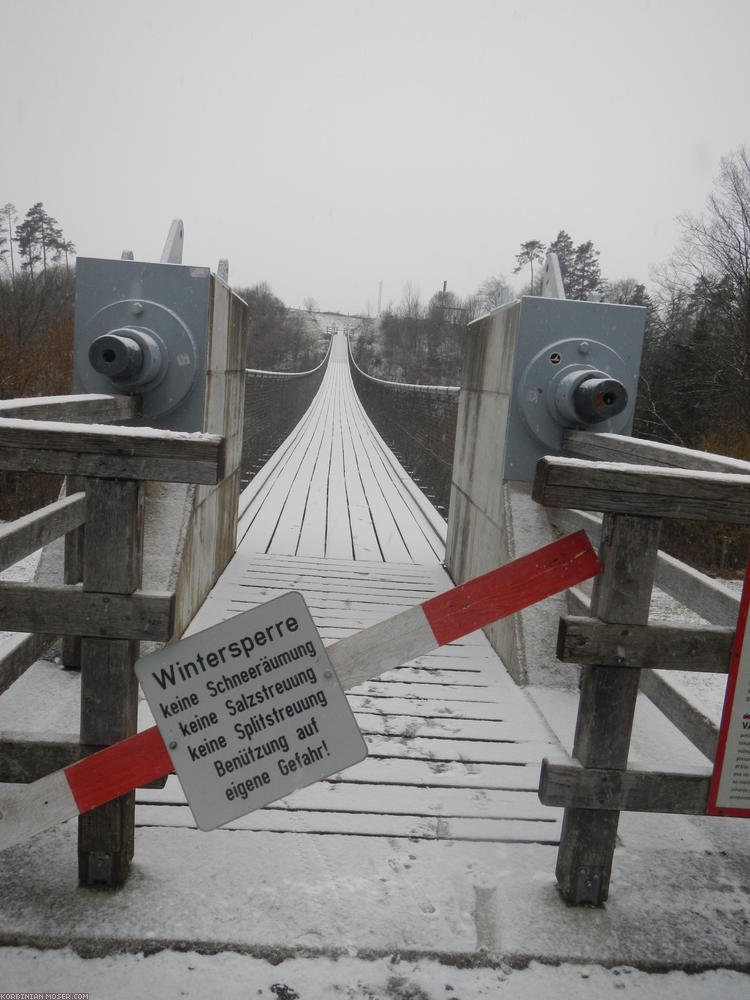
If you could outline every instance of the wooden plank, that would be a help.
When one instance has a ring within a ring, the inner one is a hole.
[[[64,584],[76,584],[83,581],[83,569],[85,530],[84,525],[66,534],[64,545],[64,555],[63,580]],[[80,636],[63,636],[61,655],[63,665],[68,669],[80,669],[81,659],[81,641]],[[66,478],[65,485],[66,492],[69,496],[79,490],[86,491],[86,479],[71,476]]]
[[[563,432],[563,447],[568,454],[609,462],[626,462],[643,465],[655,465],[699,471],[712,471],[750,475],[750,462],[716,454],[612,433],[601,433],[571,429]]]
[[[750,522],[750,477],[713,472],[696,472],[640,466],[624,466],[565,458],[545,457],[539,460],[532,496],[540,504],[551,507],[568,507],[657,518],[668,517],[744,524]]]
[[[96,479],[87,484],[88,517],[84,541],[83,586],[85,594],[93,591],[99,599],[132,601],[142,581],[145,484],[131,479],[117,481]],[[87,744],[114,744],[134,735],[137,731],[138,687],[134,666],[139,654],[139,643],[132,638],[114,639],[91,638],[89,632],[81,630],[81,698],[80,740]],[[134,792],[128,792],[78,818],[78,856],[79,878],[84,885],[101,882],[120,886],[127,877],[134,852],[135,806]]]
[[[82,745],[77,734],[60,734],[48,732],[42,740],[34,733],[5,731],[0,734],[0,782],[28,783],[40,779],[51,772],[67,766],[103,748],[98,745]],[[167,779],[166,775],[144,787],[159,788],[164,786]]]
[[[528,764],[492,764],[455,761],[429,761],[399,758],[379,759],[368,757],[364,761],[349,768],[343,776],[336,776],[330,780],[423,786],[438,788],[467,788],[524,791],[537,791],[540,765]]]
[[[50,397],[33,397],[0,401],[0,418],[14,418],[89,423],[105,423],[134,418],[140,415],[142,407],[142,397],[135,395],[78,394],[77,395]]]
[[[702,753],[712,762],[715,758],[718,741],[718,728],[712,720],[689,701],[654,669],[641,673],[640,689],[690,741]]]
[[[396,519],[396,515],[390,505],[378,475],[384,479],[385,471],[379,458],[374,452],[374,437],[361,419],[360,405],[356,398],[348,398],[345,411],[348,415],[348,420],[357,466],[351,470],[359,479],[365,494],[379,549],[385,562],[404,562],[413,561]]]
[[[370,560],[382,558],[368,502],[359,473],[359,469],[351,425],[354,418],[348,394],[344,398],[341,411],[343,454],[352,538],[355,560]]]
[[[453,721],[476,720],[494,720],[501,721],[505,715],[502,707],[490,701],[462,702],[451,705],[444,699],[436,700],[388,698],[351,694],[348,701],[355,713],[369,713],[386,716],[392,719],[396,717],[408,717],[414,719],[423,719]]]
[[[583,615],[587,615],[590,610],[590,597],[579,587],[570,587],[566,593],[566,598],[568,609],[572,614]]]
[[[485,684],[474,685],[430,682],[410,683],[403,683],[399,681],[383,681],[380,676],[377,680],[371,681],[352,689],[354,693],[383,698],[414,699],[412,698],[439,700],[449,703],[455,701],[467,704],[479,702],[494,702],[498,699],[492,697],[492,689]]]
[[[269,550],[282,517],[294,515],[301,521],[306,515],[306,505],[302,505],[302,510],[293,511],[288,501],[296,482],[305,497],[308,489],[312,491],[309,481],[310,471],[318,460],[321,439],[324,433],[326,419],[325,414],[329,401],[319,393],[314,404],[315,410],[307,412],[309,419],[303,424],[292,448],[285,456],[285,460],[268,484],[268,489],[261,491],[257,508],[243,539],[243,546],[248,551],[265,553]],[[297,524],[286,554],[293,555],[298,547],[302,527]],[[300,468],[305,470],[302,475],[298,475]],[[323,541],[320,539],[321,553]]]
[[[736,629],[740,602],[740,597],[719,581],[713,579],[669,555],[660,551],[657,563],[655,581],[659,588],[713,624],[727,626]]]
[[[336,396],[333,418],[334,424],[330,467],[329,472],[326,511],[326,531],[325,535],[326,557],[344,559],[351,559],[355,556],[350,518],[348,488],[344,459],[342,400],[342,385],[344,373],[340,366],[337,375],[339,390]]]
[[[53,633],[57,635],[84,635],[100,637],[147,639],[164,642],[171,638],[174,622],[174,593],[138,591],[130,595],[121,595],[83,592],[79,586],[47,586],[10,582],[0,582],[0,606],[2,610],[4,628],[14,631]]]
[[[347,781],[344,772],[340,780],[323,780],[295,791],[280,801],[279,806],[291,811],[304,810],[355,814],[369,813],[374,814],[411,815],[528,820],[555,820],[556,814],[540,802],[535,784],[534,791],[507,789],[486,788],[478,795],[476,789],[457,787],[441,788],[433,785]],[[186,800],[179,782],[170,779],[163,790],[151,790],[139,793],[139,800],[172,804],[184,804]]]
[[[481,719],[468,718],[464,715],[433,715],[385,714],[353,706],[358,724],[364,735],[380,736],[400,740],[407,749],[415,740],[418,747],[420,738],[434,740],[437,747],[457,741],[499,742],[503,750],[507,745],[508,753],[514,753],[514,744],[527,744],[530,759],[537,759],[538,749],[541,745],[550,745],[540,720],[537,725],[526,726],[523,722],[516,723],[514,719],[501,718]],[[517,701],[507,710],[514,713],[518,703]]]
[[[326,530],[326,513],[329,484],[328,479],[333,441],[333,425],[334,395],[332,389],[333,369],[329,366],[321,388],[321,394],[323,401],[319,431],[316,435],[313,456],[314,464],[309,476],[302,520],[295,554],[311,557],[321,557],[325,556]]]
[[[196,483],[214,485],[224,478],[225,440],[217,435],[196,434],[139,428],[96,426],[85,424],[57,424],[47,421],[0,419],[0,468],[28,471],[97,477]]]
[[[555,752],[555,747],[549,741],[526,739],[520,731],[516,740],[504,738],[504,725],[499,725],[488,730],[488,739],[462,739],[458,737],[446,737],[445,730],[439,739],[426,734],[409,736],[393,734],[368,734],[367,729],[362,727],[370,760],[404,759],[425,761],[435,765],[444,762],[458,762],[465,766],[476,764],[534,765],[538,777],[538,768],[543,758]]]
[[[4,569],[69,531],[71,531],[84,523],[86,512],[85,494],[79,492],[56,501],[12,522],[0,526],[0,570]]]
[[[596,579],[592,596],[592,615],[612,623],[647,624],[661,521],[624,515],[607,515],[603,523],[600,553],[602,571]],[[627,766],[630,737],[638,690],[639,670],[628,668],[585,665],[581,674],[581,692],[572,754],[584,767],[624,770]],[[556,873],[562,897],[571,904],[592,903],[598,905],[607,900],[619,818],[617,809],[603,811],[580,808],[566,808],[556,866]]]
[[[435,817],[403,814],[341,813],[319,810],[286,809],[271,806],[253,812],[226,825],[223,829],[259,832],[300,833],[311,835],[339,835],[427,840],[508,843],[556,844],[559,838],[559,821],[555,819],[532,820],[473,817]],[[190,810],[184,805],[152,805],[144,803],[137,805],[136,820],[138,826],[197,829]]]
[[[310,415],[308,431],[300,438],[299,445],[291,455],[275,486],[275,495],[280,499],[275,503],[270,503],[268,513],[261,512],[255,531],[272,515],[269,523],[273,523],[274,507],[278,508],[276,512],[277,519],[269,535],[270,541],[265,548],[269,553],[288,554],[298,552],[303,526],[311,520],[312,508],[311,499],[320,503],[324,501],[325,491],[322,478],[317,484],[313,483],[321,456],[321,448],[326,429],[327,415],[331,400],[321,397],[314,411]],[[322,554],[325,537],[323,513],[312,529]],[[323,490],[322,498],[316,494],[318,490]]]
[[[0,656],[0,694],[6,690],[16,680],[38,659],[39,659],[56,640],[57,636],[44,633],[18,633],[4,646]]]
[[[713,624],[736,627],[739,610],[740,597],[724,585],[660,550],[655,571],[655,584],[666,593]],[[601,531],[601,516],[565,508],[549,510],[550,521],[562,531],[586,530],[593,544],[598,544]],[[573,613],[583,613],[580,609]]]
[[[587,617],[566,616],[560,619],[557,644],[557,657],[563,661],[584,664],[600,664],[604,666],[617,666],[728,673],[735,630],[726,627],[653,624],[645,626],[609,624]]]
[[[611,769],[583,768],[574,764],[566,765],[551,763],[545,759],[542,765],[539,786],[539,799],[548,806],[560,806],[593,810],[623,810],[645,812],[705,815],[710,782],[710,772],[699,774],[669,773]]]

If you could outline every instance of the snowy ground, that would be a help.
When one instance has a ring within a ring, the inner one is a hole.
[[[187,1000],[202,1000],[215,994],[225,1000],[247,1000],[254,997],[270,1000],[479,1000],[483,998],[507,998],[511,1000],[560,1000],[642,998],[665,1000],[746,1000],[750,993],[750,976],[721,970],[692,974],[674,971],[663,974],[645,973],[626,966],[607,969],[599,965],[545,965],[535,962],[517,970],[502,964],[495,968],[458,968],[426,959],[414,962],[395,956],[370,962],[356,958],[293,958],[277,964],[244,955],[230,953],[208,954],[163,952],[152,955],[118,955],[83,960],[69,950],[54,951],[8,948],[0,950],[0,990],[87,992],[92,999],[127,1000],[147,994],[161,998],[183,997]]]

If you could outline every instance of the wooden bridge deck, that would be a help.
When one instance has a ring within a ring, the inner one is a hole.
[[[541,757],[556,754],[554,739],[525,695],[517,689],[481,632],[389,672],[351,691],[349,698],[370,751],[366,761],[230,824],[230,829],[441,839],[555,843],[559,834],[561,812],[541,806],[536,793]],[[411,481],[372,426],[357,399],[348,370],[344,337],[336,336],[326,377],[309,411],[242,496],[238,552],[191,625],[193,633],[293,589],[302,592],[326,645],[390,616],[452,586],[443,566],[445,523]],[[178,782],[171,776],[165,789],[139,791],[137,821],[141,826],[195,826]]]

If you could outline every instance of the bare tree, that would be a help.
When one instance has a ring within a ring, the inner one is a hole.
[[[480,311],[488,312],[510,301],[513,294],[508,282],[504,275],[500,274],[496,276],[490,276],[483,280],[479,286],[476,293],[477,306]]]
[[[13,245],[15,240],[14,227],[17,221],[17,211],[13,203],[6,203],[0,210],[0,256],[10,273],[11,278],[15,278],[15,263]]]

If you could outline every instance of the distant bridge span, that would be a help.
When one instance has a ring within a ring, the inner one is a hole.
[[[244,552],[425,564],[442,562],[445,552],[445,522],[412,481],[374,428],[357,397],[349,372],[345,335],[335,333],[324,381],[308,412],[243,493],[240,502],[239,548]]]

